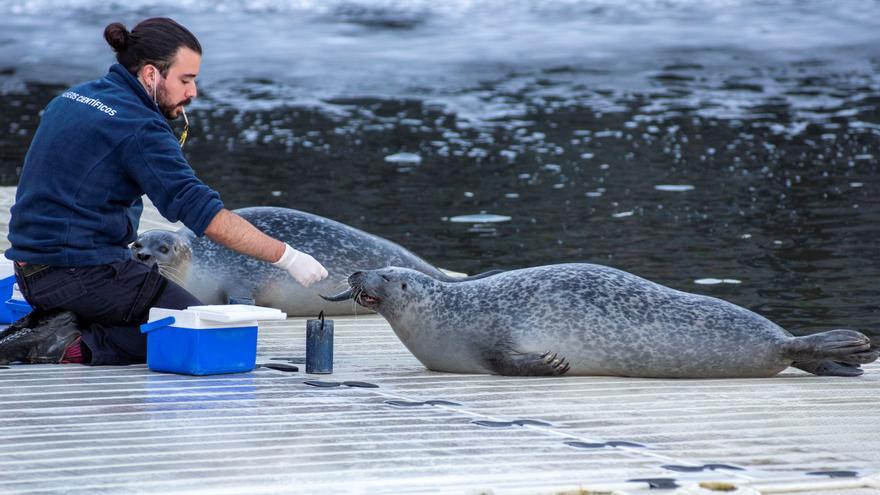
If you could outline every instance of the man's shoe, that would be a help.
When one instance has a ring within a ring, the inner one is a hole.
[[[46,316],[47,312],[36,310],[34,310],[23,317],[7,326],[7,327],[0,330],[0,341],[1,341],[10,335],[25,328],[29,328],[35,326],[39,320]]]
[[[74,312],[63,310],[40,311],[36,310],[25,317],[15,322],[0,334],[0,365],[18,361],[32,363],[57,363],[61,362],[67,347],[76,342],[81,334],[77,316]]]
[[[17,337],[12,336],[25,330],[30,331],[47,313],[38,310],[34,310],[18,320],[12,323],[0,331],[0,364],[6,364],[18,360],[11,357],[6,359],[7,352],[5,351],[7,342],[12,343]]]

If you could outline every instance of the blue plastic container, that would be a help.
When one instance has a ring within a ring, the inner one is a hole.
[[[271,308],[238,305],[234,306],[197,306],[182,310],[173,310],[158,308],[151,308],[149,322],[141,325],[141,332],[147,334],[147,366],[154,371],[193,375],[207,375],[250,371],[255,368],[258,329],[257,320],[284,319],[287,315]]]
[[[11,275],[0,279],[0,301],[7,301],[11,299],[13,287],[16,281],[15,276]],[[18,319],[13,317],[12,309],[5,304],[0,304],[0,323],[5,324],[12,323]]]
[[[3,307],[8,312],[10,319],[7,323],[12,323],[28,315],[33,309],[31,305],[25,301],[21,300],[11,299],[6,301]]]

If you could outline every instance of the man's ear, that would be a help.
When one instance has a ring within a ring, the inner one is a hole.
[[[154,65],[150,64],[145,64],[141,70],[141,76],[144,82],[148,86],[152,86],[158,79],[158,69]]]

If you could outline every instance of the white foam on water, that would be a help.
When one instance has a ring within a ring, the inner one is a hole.
[[[729,279],[707,278],[702,278],[700,279],[694,280],[694,283],[701,285],[707,285],[730,284],[740,284],[742,281],[735,279]]]
[[[670,192],[681,192],[690,191],[695,189],[695,187],[691,185],[655,185],[654,188],[656,190]]]
[[[0,77],[0,88],[20,88],[23,81],[73,84],[101,76],[114,59],[101,34],[106,24],[114,19],[133,23],[155,12],[178,19],[198,36],[205,51],[200,86],[213,103],[247,110],[286,105],[316,105],[332,112],[340,107],[326,101],[341,96],[409,97],[428,98],[466,120],[510,122],[528,114],[530,104],[516,98],[488,97],[479,86],[488,81],[512,93],[533,94],[536,99],[562,96],[608,114],[626,109],[624,92],[658,91],[655,78],[664,74],[685,82],[711,78],[680,93],[672,93],[645,112],[681,107],[698,108],[697,114],[718,117],[753,117],[754,93],[725,89],[725,78],[736,75],[761,88],[760,98],[785,98],[795,109],[813,112],[798,117],[797,126],[780,128],[783,133],[799,133],[805,122],[844,118],[857,123],[862,109],[824,110],[849,103],[826,92],[827,103],[813,109],[816,99],[787,94],[793,83],[749,71],[755,68],[770,70],[809,58],[822,59],[825,73],[867,73],[866,86],[873,85],[871,60],[880,26],[880,2],[725,0],[548,0],[538,3],[528,0],[265,0],[114,0],[7,0],[0,3],[0,68],[15,68],[14,74]],[[622,138],[621,130],[605,129],[595,132],[576,130],[573,135],[586,138]],[[680,53],[687,53],[690,67],[674,68]],[[417,126],[420,121],[401,117],[402,125]],[[638,26],[637,42],[632,36],[633,26]],[[626,125],[636,129],[641,119]]]
[[[391,155],[386,156],[384,159],[386,162],[400,164],[420,164],[422,160],[421,156],[413,153],[402,152]]]
[[[513,217],[502,215],[481,213],[479,214],[465,215],[449,217],[447,221],[454,223],[497,223],[510,221]]]

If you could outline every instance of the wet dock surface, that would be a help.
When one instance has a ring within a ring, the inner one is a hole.
[[[381,316],[335,317],[335,372],[329,376],[304,374],[305,319],[261,324],[257,362],[299,365],[298,373],[261,367],[249,373],[195,377],[150,372],[145,366],[111,367],[23,365],[0,369],[0,493],[422,493],[554,493],[580,488],[634,494],[664,487],[688,490],[710,481],[740,486],[741,493],[772,493],[783,488],[808,493],[880,493],[880,437],[875,433],[879,420],[880,365],[869,365],[863,378],[812,377],[793,368],[771,379],[661,380],[602,377],[522,378],[428,372],[401,344]]]

